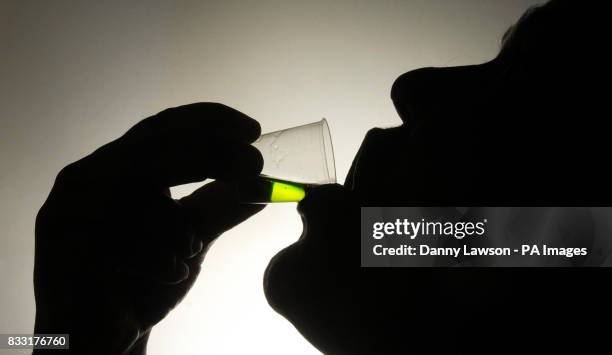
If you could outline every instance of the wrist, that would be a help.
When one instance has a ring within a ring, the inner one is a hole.
[[[64,318],[51,318],[41,317],[39,311],[37,313],[34,330],[36,334],[69,334],[69,351],[63,350],[68,354],[85,354],[140,355],[146,355],[146,349],[150,333],[150,329],[145,332],[133,331],[118,331],[119,327],[103,327],[103,329],[92,324],[74,326]],[[49,350],[34,350],[31,355],[36,355],[40,353],[46,354]]]

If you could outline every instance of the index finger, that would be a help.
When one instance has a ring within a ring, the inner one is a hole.
[[[249,144],[260,136],[260,126],[258,122],[243,113],[224,105],[212,103],[197,103],[165,110],[138,123],[120,138],[106,145],[75,165],[82,167],[79,174],[114,183],[148,182],[153,185],[166,187],[213,178],[238,178],[242,176],[255,176],[260,172],[263,164],[261,156],[257,150]]]
[[[257,121],[243,113],[225,105],[217,103],[194,103],[164,110],[155,115],[143,120],[130,129],[121,139],[143,140],[144,141],[153,140],[157,142],[168,139],[170,144],[172,140],[199,139],[211,138],[235,140],[250,143],[254,142],[261,134],[261,127]]]

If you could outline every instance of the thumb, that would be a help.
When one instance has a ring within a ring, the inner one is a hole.
[[[264,204],[247,204],[239,201],[237,187],[234,183],[217,180],[207,184],[197,190],[188,196],[182,198],[179,201],[188,211],[191,216],[193,225],[197,236],[206,244],[212,241],[217,237],[226,231],[241,223],[264,208]]]

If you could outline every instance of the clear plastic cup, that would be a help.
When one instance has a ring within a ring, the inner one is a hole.
[[[306,191],[309,186],[336,183],[335,163],[330,131],[326,120],[324,118],[317,122],[264,134],[252,144],[262,153],[264,165],[259,179],[242,183],[240,191],[242,200],[246,202],[260,203],[281,202],[296,202],[305,197]]]

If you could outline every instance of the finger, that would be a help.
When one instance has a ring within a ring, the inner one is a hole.
[[[159,283],[164,284],[176,284],[188,279],[191,271],[186,262],[186,259],[170,249],[164,249],[157,246],[148,245],[147,247],[142,248],[132,255],[130,259],[122,265],[122,270],[129,275],[135,276]]]
[[[263,159],[260,152],[254,147],[246,143],[212,140],[204,142],[187,141],[175,142],[173,146],[155,147],[147,152],[143,152],[132,165],[136,174],[131,176],[135,179],[149,181],[157,185],[166,186],[173,186],[193,182],[202,181],[207,178],[220,179],[237,179],[255,177],[260,173],[263,167]]]
[[[231,144],[227,143],[216,147],[211,147],[202,157],[206,166],[206,175],[211,178],[225,180],[242,179],[251,178],[259,175],[263,167],[264,161],[262,156],[259,150],[250,144]]]
[[[113,245],[121,256],[122,264],[129,273],[150,279],[161,283],[174,284],[185,280],[189,274],[188,266],[184,263],[184,259],[198,252],[194,249],[195,231],[191,225],[189,216],[180,205],[170,198],[162,194],[154,195],[141,194],[136,196],[129,196],[137,202],[130,211],[126,213],[126,219],[122,225],[120,237],[113,240]]]
[[[217,180],[206,185],[197,190],[192,194],[181,199],[180,203],[190,212],[196,235],[203,240],[205,245],[214,240],[217,236],[239,224],[250,217],[263,209],[266,205],[258,204],[247,204],[239,202],[237,187],[235,184]]]
[[[250,143],[256,140],[261,134],[261,128],[257,121],[234,109],[218,103],[194,103],[165,110],[142,121],[128,131],[123,137],[144,141],[152,139],[157,142],[162,138],[171,142],[175,140],[183,140],[185,136],[198,140],[205,138],[213,138],[228,139]]]
[[[216,178],[228,178],[257,175],[264,164],[260,153],[249,144],[260,136],[260,126],[256,121],[234,109],[219,104],[199,103],[169,109],[142,121],[130,129],[125,135],[101,148],[85,159],[77,163],[80,173],[106,182],[123,183],[146,182],[156,186],[166,187],[191,182],[201,181],[209,177]]]

